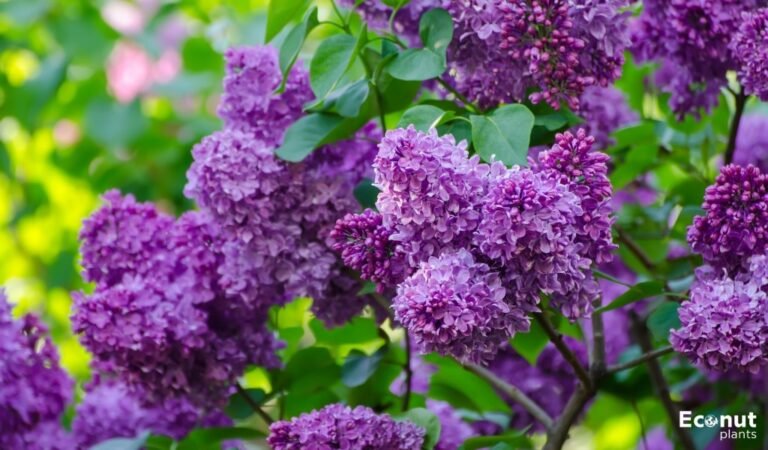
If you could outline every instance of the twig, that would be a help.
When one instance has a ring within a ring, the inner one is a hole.
[[[696,450],[691,436],[684,430],[678,426],[679,412],[671,398],[669,389],[658,361],[654,357],[644,361],[647,365],[652,383],[659,397],[671,423],[673,431],[675,432],[682,447],[686,450]],[[650,335],[646,326],[635,313],[631,313],[632,328],[634,329],[636,337],[641,348],[645,353],[649,353],[653,351]]]
[[[553,325],[549,321],[543,313],[535,313],[534,317],[544,330],[557,349],[563,356],[566,361],[572,366],[581,383],[588,387],[591,387],[591,381],[586,370],[573,352],[564,341],[561,333],[554,329]]]
[[[735,102],[735,108],[734,117],[732,122],[727,146],[724,158],[724,165],[730,164],[733,160],[739,131],[742,118],[748,98],[742,87],[738,93],[734,92]]]
[[[477,113],[480,109],[470,101],[467,97],[462,94],[442,78],[438,76],[437,80],[440,85],[454,95],[459,100],[472,112]]]
[[[592,327],[593,346],[591,354],[592,358],[590,362],[590,372],[592,379],[597,380],[601,378],[605,371],[606,361],[605,335],[604,330],[603,318],[602,314],[596,314],[591,317]],[[600,305],[601,301],[599,298],[594,303],[598,306]]]
[[[616,223],[613,228],[617,231],[618,240],[626,246],[640,262],[647,271],[654,272],[656,266],[645,253],[642,249],[626,232],[623,228]]]
[[[562,414],[547,434],[547,440],[542,450],[560,450],[568,437],[568,432],[590,398],[594,395],[594,391],[578,384],[576,390],[569,400],[564,409]]]
[[[251,407],[253,411],[257,414],[270,426],[274,421],[261,407],[259,404],[254,401],[243,387],[238,383],[236,385],[236,389],[239,395],[241,395],[247,404]]]
[[[412,390],[412,383],[413,373],[411,363],[411,346],[410,337],[408,330],[404,330],[405,334],[405,344],[406,360],[404,365],[405,377],[405,393],[403,401],[403,406],[402,410],[406,412],[409,408],[410,399]]]
[[[552,428],[553,424],[553,419],[535,402],[517,388],[507,383],[485,368],[478,365],[469,363],[463,366],[468,370],[486,380],[497,389],[505,394],[524,408],[548,430]]]
[[[611,366],[607,369],[607,373],[611,374],[632,368],[645,362],[648,360],[657,358],[673,352],[673,348],[671,346],[667,346],[652,351],[644,354],[637,358],[624,363],[618,364]]]

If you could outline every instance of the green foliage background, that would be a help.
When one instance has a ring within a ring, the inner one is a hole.
[[[141,200],[153,200],[173,214],[192,207],[182,193],[192,145],[221,126],[214,113],[223,71],[222,53],[229,45],[263,43],[266,30],[266,0],[206,0],[164,2],[140,35],[130,39],[152,55],[157,49],[156,28],[174,13],[184,15],[190,31],[179,49],[183,69],[171,84],[157,85],[127,104],[118,102],[108,88],[105,68],[116,43],[129,39],[111,28],[102,17],[102,0],[14,0],[0,2],[0,280],[19,313],[38,311],[50,326],[64,365],[80,382],[88,379],[88,357],[70,332],[70,291],[86,288],[79,277],[77,235],[82,221],[98,204],[98,195],[111,187],[135,194]],[[684,288],[697,261],[685,259],[670,264],[666,259],[670,245],[685,241],[685,229],[698,212],[704,189],[714,179],[716,157],[727,137],[732,101],[724,95],[716,111],[697,120],[676,121],[666,106],[666,97],[648,91],[644,79],[652,68],[634,66],[629,61],[618,84],[643,118],[642,124],[616,132],[617,145],[610,150],[616,166],[611,178],[617,190],[649,171],[655,174],[661,198],[649,207],[626,207],[619,215],[618,224],[636,239],[660,272],[653,274],[624,249],[620,256],[647,280],[661,277]],[[348,402],[373,405],[397,400],[389,392],[389,385],[399,372],[404,356],[400,345],[384,345],[402,338],[397,332],[380,333],[372,319],[360,318],[340,329],[328,330],[308,313],[310,299],[300,299],[275,314],[273,321],[288,346],[282,351],[287,367],[278,376],[253,369],[244,380],[257,402],[269,401],[269,393],[284,389],[290,393],[281,400],[289,416],[343,398]],[[568,447],[613,450],[634,448],[642,430],[667,421],[642,367],[622,373],[596,399],[583,424],[574,429]],[[448,359],[431,358],[439,367],[429,396],[449,400],[457,407],[480,413],[504,413],[507,409],[485,382],[470,375]],[[534,358],[547,340],[536,327],[532,333],[516,337],[515,348]],[[674,395],[694,380],[685,368],[667,367]],[[312,55],[322,38],[337,31],[322,26],[313,31],[301,52]],[[650,328],[664,330],[675,324],[676,312],[660,309]],[[404,121],[444,118],[425,106]],[[334,54],[350,45],[340,34],[328,52]],[[320,1],[319,19],[331,15],[329,3]],[[243,405],[232,404],[231,414],[246,419]],[[544,113],[537,112],[535,132],[547,124]],[[384,118],[390,126],[399,123],[401,111]],[[482,128],[489,117],[472,117],[473,127]],[[521,150],[509,147],[511,158],[519,159]],[[301,18],[287,13],[284,20],[297,23]],[[561,332],[574,333],[574,329],[561,322]],[[289,34],[283,30],[275,40],[281,43]],[[343,105],[334,106],[343,116]]]

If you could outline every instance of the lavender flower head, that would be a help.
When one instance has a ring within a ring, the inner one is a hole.
[[[764,8],[749,12],[742,12],[740,27],[732,43],[733,52],[739,66],[739,79],[747,94],[755,95],[764,101],[768,101],[768,8]]]
[[[550,295],[554,305],[570,318],[575,319],[591,312],[591,301],[596,295],[596,285],[585,283],[590,261],[580,255],[582,246],[576,242],[575,224],[582,211],[577,197],[559,180],[544,173],[537,173],[530,170],[517,168],[510,171],[492,186],[483,201],[480,224],[474,238],[473,244],[487,257],[503,268],[502,278],[505,286],[513,296],[515,306],[522,312],[536,312],[540,291]],[[589,285],[592,293],[582,290]]]
[[[184,398],[170,399],[157,406],[149,407],[142,404],[142,394],[133,392],[126,386],[118,382],[107,382],[101,381],[87,387],[87,391],[83,401],[76,407],[76,415],[72,424],[73,432],[79,447],[85,449],[105,440],[122,437],[132,438],[144,431],[150,431],[156,434],[182,439],[194,428],[201,425],[213,426],[215,422],[220,422],[223,415],[219,413],[203,415],[201,410]],[[222,422],[215,425],[224,425]]]
[[[765,343],[768,338],[768,296],[764,290],[768,282],[768,262],[765,255],[751,257],[747,273],[737,275],[735,279],[705,267],[697,270],[697,279],[691,289],[691,299],[684,302],[678,312],[682,328],[670,332],[670,341],[677,352],[685,355],[695,364],[707,369],[722,372],[732,369],[755,373],[768,362],[768,350]]]
[[[454,38],[448,49],[448,63],[449,69],[446,76],[450,83],[459,91],[482,108],[493,108],[501,102],[512,102],[524,98],[529,79],[524,74],[526,67],[524,62],[510,59],[507,51],[502,48],[502,27],[504,23],[504,15],[502,11],[503,2],[499,0],[457,0],[445,2],[445,6],[454,19]]]
[[[81,263],[84,269],[83,277],[87,281],[109,286],[120,282],[125,274],[136,273],[150,273],[154,268],[152,264],[154,254],[162,248],[167,237],[166,233],[173,219],[159,212],[151,205],[137,203],[132,195],[123,196],[116,190],[112,190],[102,195],[106,205],[84,221],[80,232],[81,250]]]
[[[439,137],[435,130],[425,133],[416,130],[412,125],[406,129],[397,129],[387,132],[379,147],[379,152],[374,162],[375,184],[381,191],[375,204],[383,216],[383,226],[393,230],[391,239],[399,244],[407,255],[409,265],[413,266],[442,251],[467,247],[480,218],[477,203],[482,195],[489,167],[478,163],[477,155],[469,160],[465,142],[457,144],[451,135]]]
[[[281,85],[282,75],[279,65],[277,49],[270,46],[230,48],[225,54],[226,64],[226,73],[223,83],[223,92],[218,110],[227,128],[245,131],[272,146],[279,145],[282,141],[285,130],[303,114],[303,105],[313,98],[309,85],[308,74],[299,61],[287,77],[285,90],[280,94],[273,93]]]
[[[704,1],[682,0],[663,1],[656,0],[645,2],[642,14],[632,25],[633,54],[641,61],[656,60],[663,63],[662,72],[656,79],[664,91],[673,93],[669,103],[679,117],[689,113],[698,113],[699,108],[708,110],[716,104],[720,88],[726,85],[726,72],[738,68],[737,54],[731,50],[730,44],[742,21],[741,14],[758,6],[760,0],[722,0]]]
[[[595,137],[595,149],[605,149],[614,144],[614,140],[610,137],[611,133],[622,127],[632,124],[638,120],[637,114],[629,108],[623,93],[614,87],[592,87],[587,88],[582,95],[579,114],[586,120],[584,125],[586,133]]]
[[[753,166],[744,167],[733,165],[724,166],[714,185],[707,187],[702,207],[706,214],[694,218],[693,224],[688,230],[688,241],[693,251],[702,255],[705,261],[717,268],[725,268],[732,272],[738,270],[745,259],[752,255],[765,253],[768,240],[768,178]]]
[[[425,436],[425,430],[407,421],[397,422],[386,414],[378,415],[372,410],[363,406],[352,408],[339,404],[333,404],[287,421],[276,422],[270,426],[270,434],[267,441],[274,450],[301,450],[309,447],[319,450],[354,450],[358,449],[385,450],[395,449],[402,450],[418,450],[422,448]]]
[[[0,353],[3,357],[0,361],[0,422],[0,448],[15,450],[38,449],[43,450],[43,443],[35,438],[37,434],[45,431],[63,438],[59,444],[64,450],[65,434],[58,423],[72,396],[73,382],[59,364],[58,352],[48,336],[46,328],[36,316],[28,315],[14,320],[11,314],[12,309],[5,296],[4,292],[0,289]],[[61,447],[51,446],[55,450]]]
[[[395,242],[390,239],[392,231],[383,225],[381,215],[371,210],[366,210],[360,214],[348,214],[337,222],[335,227],[330,234],[333,249],[340,254],[345,265],[360,272],[361,277],[377,283],[380,292],[387,287],[394,287],[405,278],[407,268],[404,259],[404,254],[398,248]]]
[[[748,114],[743,117],[737,138],[733,161],[736,165],[746,166],[751,164],[756,166],[764,173],[768,173],[768,131],[768,116],[759,114]]]
[[[267,304],[256,299],[230,296],[222,290],[221,276],[222,260],[220,230],[205,213],[192,212],[166,224],[163,243],[146,255],[149,272],[137,271],[124,273],[120,281],[112,285],[100,284],[91,295],[74,293],[73,325],[83,344],[94,356],[94,365],[98,372],[118,377],[132,388],[146,393],[146,403],[158,403],[169,397],[188,397],[200,405],[218,405],[225,401],[233,383],[249,364],[277,365],[274,336],[265,328]],[[138,209],[134,203],[110,196],[111,203],[93,215],[108,223],[113,223],[119,218],[127,218],[124,223],[142,226],[131,214],[143,217],[150,205],[141,205]],[[101,241],[86,241],[82,244],[99,254]],[[127,231],[128,236],[139,233],[139,229]],[[112,241],[106,241],[108,249]]]
[[[420,268],[400,285],[393,301],[393,308],[396,318],[414,338],[416,347],[423,353],[434,351],[466,361],[483,362],[493,357],[501,345],[517,331],[528,331],[530,322],[521,308],[505,303],[506,292],[498,276],[485,264],[476,261],[469,251],[462,249],[454,252],[444,252],[440,257],[433,257],[421,264]]]
[[[611,204],[612,188],[608,175],[607,164],[610,158],[606,154],[591,150],[595,139],[587,134],[583,128],[574,133],[568,132],[557,135],[555,144],[550,150],[540,153],[535,170],[554,173],[569,187],[570,191],[578,197],[581,208],[581,212],[574,223],[578,233],[577,242],[582,244],[582,255],[599,264],[611,261],[613,257],[613,252],[617,247],[613,244],[611,229],[613,221]]]

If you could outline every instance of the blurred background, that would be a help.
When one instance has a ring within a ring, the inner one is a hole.
[[[98,204],[98,195],[112,187],[134,194],[139,200],[156,202],[163,209],[176,214],[192,206],[182,193],[192,145],[221,126],[214,113],[224,70],[222,52],[231,45],[263,43],[267,0],[209,0],[189,1],[129,0],[0,0],[0,262],[0,284],[4,285],[17,314],[35,310],[47,322],[60,349],[63,365],[80,381],[88,379],[88,357],[70,331],[70,291],[90,288],[82,283],[78,261],[78,232],[82,221]],[[582,426],[576,428],[570,448],[633,449],[642,431],[666,420],[659,404],[652,398],[630,403],[620,395],[602,394],[593,404]],[[641,85],[646,72],[628,66],[623,82],[641,87],[628,93],[635,110],[645,109]],[[320,2],[321,16],[329,10],[329,2]],[[300,313],[306,314],[306,303]]]

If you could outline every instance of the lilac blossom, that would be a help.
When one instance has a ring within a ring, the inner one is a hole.
[[[739,27],[731,45],[733,53],[738,65],[739,79],[745,90],[745,94],[755,95],[764,101],[768,101],[768,7],[748,12],[743,12],[739,21]]]
[[[683,303],[678,311],[682,327],[670,333],[670,341],[676,351],[688,357],[693,363],[710,370],[723,372],[732,369],[755,373],[767,363],[765,342],[768,337],[768,297],[764,290],[768,282],[768,262],[765,255],[750,257],[747,273],[740,274],[731,279],[725,272],[706,267],[699,268],[696,273],[697,279],[691,289],[691,298]]]
[[[392,230],[384,226],[381,215],[369,209],[360,214],[349,214],[338,220],[330,235],[333,249],[340,253],[345,265],[360,272],[361,277],[376,283],[380,292],[387,287],[392,287],[404,280],[407,268],[402,252],[391,238]]]
[[[5,296],[4,291],[0,290],[0,352],[3,356],[0,362],[0,383],[4,386],[0,390],[0,448],[12,450],[68,450],[66,444],[70,439],[58,423],[72,397],[74,382],[60,366],[58,352],[49,337],[47,327],[35,316],[30,314],[17,319],[12,318],[12,309]],[[50,436],[51,442],[46,437],[37,438],[41,434]],[[45,444],[50,442],[50,447]]]
[[[255,298],[228,295],[222,288],[223,251],[221,230],[206,213],[190,212],[175,221],[164,222],[167,228],[160,232],[165,239],[143,255],[147,258],[146,265],[152,271],[126,271],[119,282],[110,285],[100,284],[92,294],[74,293],[73,329],[80,334],[81,343],[93,354],[97,372],[118,377],[133,389],[146,393],[146,402],[156,404],[170,397],[188,397],[198,405],[221,405],[226,399],[233,384],[248,364],[259,364],[274,368],[278,363],[275,354],[276,343],[272,334],[266,327],[266,304]],[[124,223],[127,237],[139,233],[143,224],[139,219],[147,215],[152,206],[148,204],[140,205],[111,193],[107,199],[110,203],[93,215],[106,223]],[[103,254],[102,243],[110,250],[114,241],[99,239],[100,235],[95,233],[93,241],[86,239],[82,245],[97,254]]]
[[[427,401],[427,409],[435,414],[440,422],[441,428],[440,436],[434,450],[457,450],[463,444],[465,440],[475,435],[474,431],[470,424],[464,421],[450,404],[440,401],[429,399]]]
[[[310,89],[308,74],[300,62],[292,69],[286,80],[286,86],[281,94],[274,93],[281,84],[283,76],[279,65],[277,49],[271,46],[231,47],[225,54],[226,64],[226,73],[223,83],[223,92],[218,112],[224,121],[226,127],[246,132],[271,146],[279,145],[282,141],[285,130],[303,114],[303,105],[314,98]]]
[[[287,421],[276,422],[270,426],[270,434],[267,441],[274,450],[303,450],[309,445],[316,450],[354,450],[358,449],[381,450],[397,449],[402,450],[421,450],[425,437],[425,430],[407,421],[395,421],[386,414],[377,415],[373,410],[363,406],[353,408],[339,404],[333,404],[318,410],[304,414]]]
[[[552,302],[569,318],[574,319],[590,313],[592,307],[591,302],[597,294],[597,285],[588,279],[586,272],[591,262],[580,254],[582,246],[576,240],[575,224],[582,211],[577,197],[556,178],[544,173],[519,168],[511,170],[491,187],[483,203],[481,211],[481,221],[473,241],[479,250],[502,268],[504,284],[514,298],[513,303],[524,312],[536,311],[540,292],[550,295]]]
[[[706,262],[718,268],[725,268],[731,272],[739,270],[744,260],[750,256],[764,253],[768,244],[768,178],[753,166],[744,167],[733,165],[724,166],[714,185],[709,186],[705,192],[703,207],[705,215],[695,217],[692,225],[688,230],[688,241],[694,252],[701,254]]]
[[[567,132],[557,135],[555,145],[549,150],[539,154],[538,163],[535,167],[538,171],[555,173],[579,199],[581,210],[574,224],[578,232],[577,242],[582,244],[581,254],[597,263],[609,262],[613,257],[613,252],[617,247],[613,244],[611,229],[613,221],[611,204],[612,188],[608,175],[607,164],[610,158],[604,153],[591,150],[595,139],[587,134],[583,128],[575,133]]]
[[[374,162],[375,184],[381,191],[375,204],[383,217],[383,225],[393,230],[390,239],[400,244],[407,256],[409,265],[415,266],[420,262],[445,250],[459,249],[467,246],[480,220],[478,203],[482,195],[490,173],[500,173],[504,166],[480,164],[477,155],[469,159],[465,141],[457,144],[451,135],[439,137],[435,130],[425,133],[416,130],[412,125],[406,129],[395,129],[386,134],[379,147],[379,152]]]
[[[454,252],[444,252],[440,257],[433,257],[421,264],[418,270],[399,286],[393,305],[396,318],[414,338],[416,348],[424,353],[434,351],[466,361],[482,362],[492,358],[499,348],[517,331],[528,331],[530,320],[519,306],[505,302],[506,292],[498,276],[486,265],[476,261],[469,251],[462,249]]]

